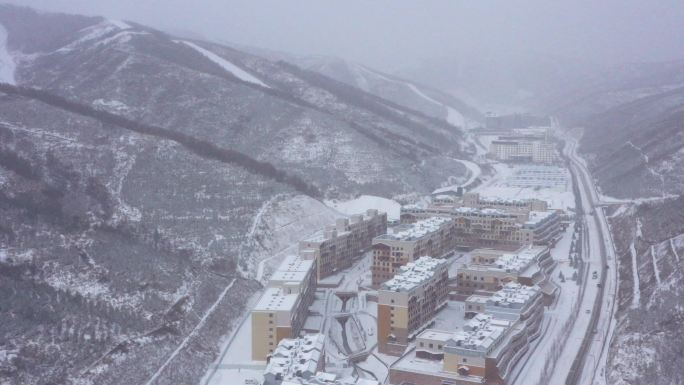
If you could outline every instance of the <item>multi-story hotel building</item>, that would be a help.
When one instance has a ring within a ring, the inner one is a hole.
[[[304,260],[297,256],[288,256],[273,274],[261,298],[251,312],[252,332],[252,360],[266,361],[281,340],[298,336],[308,315],[308,308],[313,301],[316,283],[316,276],[314,272],[314,260]]]
[[[522,286],[517,284],[509,284],[489,298],[485,304],[485,310],[476,314],[461,329],[450,331],[428,329],[422,332],[416,337],[415,350],[405,355],[390,368],[390,383],[395,384],[411,383],[425,385],[441,385],[446,384],[467,385],[489,383],[505,383],[505,379],[512,369],[529,347],[530,342],[539,336],[541,322],[543,315],[543,306],[539,288]]]
[[[551,164],[558,160],[554,143],[539,139],[520,136],[514,137],[501,137],[497,140],[493,140],[490,145],[489,156],[501,161],[528,162]]]
[[[386,354],[399,355],[406,349],[409,341],[421,330],[428,326],[439,309],[446,305],[448,298],[448,265],[447,261],[424,256],[399,268],[398,275],[381,285],[378,291],[377,329],[378,345],[379,351]]]
[[[378,285],[394,276],[400,267],[422,256],[430,255],[439,258],[449,255],[454,250],[454,223],[450,218],[440,217],[432,217],[410,224],[401,225],[394,228],[393,232],[373,238],[372,247],[373,252],[372,285]]]
[[[316,261],[316,275],[319,280],[351,267],[352,261],[370,249],[373,238],[387,232],[387,214],[371,209],[364,214],[352,215],[349,219],[343,218],[338,219],[334,225],[327,226],[325,230],[308,239],[299,242],[299,255],[303,258]]]
[[[552,268],[554,263],[548,247],[540,246],[529,246],[512,253],[501,250],[483,249],[478,249],[471,252],[471,263],[462,265],[457,272],[457,291],[462,294],[489,293],[500,290],[508,283],[518,283],[528,286],[537,285],[544,285]]]

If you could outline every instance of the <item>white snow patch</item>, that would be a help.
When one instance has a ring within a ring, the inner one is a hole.
[[[350,215],[363,213],[368,209],[377,209],[386,212],[389,220],[399,219],[401,206],[399,203],[391,199],[369,195],[363,195],[355,199],[344,201],[333,200],[323,202],[328,206],[344,214]]]
[[[657,260],[655,251],[653,245],[651,245],[650,250],[651,257],[654,271],[655,278],[658,285],[659,287],[661,284],[660,272],[657,264]]]
[[[129,106],[122,102],[117,100],[95,99],[92,104],[96,107],[100,107],[108,111],[120,112],[124,112],[130,110]]]
[[[677,251],[677,247],[683,243],[684,243],[684,234],[682,234],[678,236],[673,238],[670,238],[670,245],[674,255],[675,255],[677,262],[680,262],[680,257]]]
[[[264,83],[259,79],[246,71],[230,62],[224,58],[191,42],[177,40],[174,42],[185,44],[194,49],[235,76],[244,81],[252,83],[263,87],[270,88],[269,86]]]
[[[452,125],[463,128],[465,125],[465,120],[461,113],[453,108],[430,97],[424,93],[413,84],[409,83],[405,84],[415,93],[419,96],[428,101],[434,104],[441,106],[447,110],[447,116],[446,121]]]
[[[0,24],[0,82],[5,83],[12,84],[16,84],[14,73],[15,73],[16,65],[13,58],[10,54],[7,47],[8,34],[6,29]]]
[[[420,97],[430,102],[446,109],[447,113],[446,121],[452,125],[462,128],[466,128],[466,121],[461,113],[452,107],[436,100],[427,95],[412,83],[404,82],[389,78],[367,68],[359,66],[360,69],[386,81],[402,84],[406,85],[410,90]]]
[[[123,30],[132,28],[132,26],[125,22],[120,20],[113,20],[109,19],[111,20],[107,20],[108,23],[117,27],[118,28]]]
[[[633,241],[630,245],[630,251],[632,262],[632,269],[633,291],[633,297],[632,301],[631,308],[635,309],[639,307],[640,297],[641,294],[639,284],[640,286],[639,280],[637,258],[637,254]]]

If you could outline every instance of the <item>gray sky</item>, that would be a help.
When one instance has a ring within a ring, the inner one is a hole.
[[[425,59],[471,51],[480,47],[530,50],[609,64],[627,61],[655,61],[681,59],[684,55],[681,46],[684,36],[684,0],[532,0],[526,1],[496,0],[269,0],[8,0],[12,3],[27,5],[42,9],[111,17],[135,21],[163,29],[194,31],[207,37],[260,47],[296,53],[333,55],[389,70],[404,67]]]

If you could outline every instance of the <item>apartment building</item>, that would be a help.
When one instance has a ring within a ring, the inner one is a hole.
[[[533,244],[538,245],[548,245],[553,246],[562,237],[562,216],[556,211],[549,210],[545,211],[529,211],[527,218],[522,225],[524,229],[532,232],[532,236]]]
[[[480,209],[487,208],[497,209],[506,211],[515,212],[544,211],[548,210],[548,202],[534,198],[530,199],[489,198],[480,196],[478,193],[464,193],[461,203],[463,207],[480,208]]]
[[[456,289],[461,294],[489,293],[500,290],[508,283],[519,283],[527,286],[538,285],[544,285],[548,279],[548,275],[554,264],[549,248],[544,246],[527,246],[513,253],[501,250],[483,249],[478,249],[471,252],[471,262],[458,267]]]
[[[372,209],[363,214],[353,215],[349,218],[339,218],[334,225],[329,225],[321,232],[308,239],[299,242],[299,254],[302,258],[316,261],[316,277],[320,280],[351,267],[353,260],[357,258],[370,249],[373,238],[387,232],[387,214]]]
[[[543,310],[543,306],[539,288],[531,288],[516,284],[510,284],[486,300],[486,310],[478,313],[460,329],[451,331],[428,329],[422,332],[416,337],[415,350],[405,355],[390,368],[390,383],[395,384],[409,383],[429,385],[458,384],[463,385],[490,383],[505,383],[505,379],[529,347],[530,342],[539,336]]]
[[[527,208],[545,208],[546,202],[536,200],[531,200],[523,202],[513,201],[482,200],[475,194],[464,198],[460,206],[456,207],[448,205],[433,205],[423,208],[412,206],[406,208],[402,207],[400,219],[402,224],[415,223],[427,217],[453,218],[455,227],[455,247],[464,248],[492,247],[513,250],[525,245],[553,245],[561,237],[561,216],[555,210],[538,211]]]
[[[378,285],[386,281],[399,272],[399,268],[420,257],[428,255],[440,258],[447,256],[454,251],[454,223],[450,218],[442,217],[431,217],[410,224],[406,224],[395,227],[392,232],[374,238],[372,242],[373,257],[372,276],[372,285]]]
[[[447,261],[424,256],[399,268],[398,275],[381,285],[378,291],[378,305],[377,326],[378,348],[380,352],[393,355],[401,355],[415,335],[432,321],[437,312],[448,302],[448,265]]]
[[[298,337],[308,314],[308,308],[313,301],[316,283],[316,276],[314,270],[314,261],[302,259],[298,256],[287,256],[271,277],[266,289],[251,313],[252,331],[252,360],[265,361],[274,351],[282,339]]]

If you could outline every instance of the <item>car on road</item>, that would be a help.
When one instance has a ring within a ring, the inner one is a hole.
[[[591,310],[590,309],[586,309],[585,312],[586,314],[590,314],[591,312]]]
[[[594,271],[592,275],[592,279],[596,279],[598,278],[598,274],[597,271]]]

